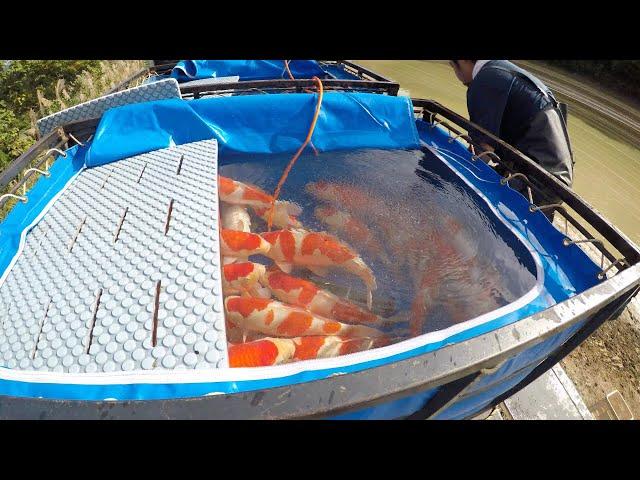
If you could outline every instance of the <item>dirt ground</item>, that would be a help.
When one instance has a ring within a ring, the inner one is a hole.
[[[616,389],[621,393],[632,412],[635,419],[640,419],[640,329],[637,325],[640,320],[638,309],[635,303],[627,308],[619,318],[605,323],[560,363],[576,386],[588,407],[594,412],[596,403],[603,401],[607,394]]]
[[[606,395],[616,389],[620,392],[631,410],[635,419],[640,419],[640,295],[637,295],[618,318],[605,323],[560,363],[564,368],[592,413],[596,414],[598,405],[606,401]],[[564,95],[573,100],[573,104],[598,113],[604,123],[610,123],[606,131],[615,137],[635,145],[640,145],[640,108],[627,100],[577,75],[569,75],[535,62],[526,62],[526,66],[531,69],[545,81],[562,86]],[[582,248],[598,263],[601,255],[588,244],[581,244]],[[585,238],[571,227],[568,234],[572,238]],[[625,117],[623,121],[613,119],[621,114]],[[564,224],[556,223],[559,227]]]
[[[640,296],[636,296],[617,319],[607,321],[560,363],[577,388],[589,410],[596,416],[598,403],[606,402],[606,395],[616,389],[620,392],[628,405],[635,419],[640,419]],[[582,249],[598,263],[600,258],[599,252],[589,244],[580,244]],[[570,225],[569,236],[574,239],[585,238]],[[565,225],[557,216],[554,222],[557,226]]]

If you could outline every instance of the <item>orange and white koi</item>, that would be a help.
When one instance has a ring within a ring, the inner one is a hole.
[[[230,367],[255,367],[276,365],[293,361],[298,361],[322,358],[330,358],[366,350],[376,347],[382,346],[386,343],[379,338],[374,339],[362,338],[351,338],[336,336],[305,336],[307,337],[284,338],[267,338],[243,344],[230,345],[228,349]]]
[[[220,234],[221,252],[224,264],[231,263],[239,259],[246,260],[249,256],[259,254],[266,255],[269,251],[271,245],[266,241],[260,235],[251,233],[234,230],[223,229]]]
[[[270,209],[273,201],[273,196],[265,192],[257,186],[249,185],[220,175],[218,178],[220,200],[231,204],[255,207],[262,209]],[[297,204],[285,201],[276,201],[275,206],[274,217],[288,219],[288,215],[298,216],[302,210]]]
[[[270,290],[275,297],[282,302],[306,309],[312,313],[346,323],[380,325],[384,324],[384,319],[343,299],[328,291],[321,289],[311,281],[301,279],[273,269],[265,272],[261,278],[261,283]]]
[[[294,230],[284,230],[262,233],[262,237],[271,244],[271,248],[267,254],[285,273],[290,273],[293,264],[302,266],[321,276],[325,275],[327,267],[335,267],[343,269],[361,278],[368,289],[368,299],[367,306],[371,310],[372,302],[372,291],[377,288],[376,280],[372,271],[354,251],[334,236],[321,232],[309,232],[299,229]]]
[[[277,207],[280,201],[276,201],[276,207],[274,211],[273,221],[273,225],[283,229],[296,228],[302,228],[302,224],[300,222],[295,216],[288,213],[286,209]],[[257,216],[266,222],[268,222],[269,208],[251,206]]]
[[[240,205],[221,205],[221,220],[222,228],[229,230],[233,230],[245,232],[251,232],[251,219],[246,208]]]
[[[243,262],[224,265],[222,273],[222,287],[225,295],[237,294],[253,296],[263,298],[270,298],[272,293],[266,288],[262,287],[259,281],[266,273],[266,267],[262,264],[250,262]]]
[[[381,331],[367,326],[346,324],[319,316],[297,307],[287,305],[273,300],[250,297],[229,296],[225,300],[226,318],[237,326],[244,330],[248,330],[262,333],[266,335],[286,337],[292,337],[316,335],[339,335],[349,337],[380,337],[384,335]]]
[[[230,343],[228,347],[228,353],[229,365],[231,368],[268,366],[281,364],[291,360],[295,352],[295,346],[290,339],[272,338],[265,338],[251,342],[234,344]]]
[[[316,218],[327,225],[333,233],[341,233],[347,237],[348,241],[364,248],[387,263],[389,259],[382,245],[371,230],[362,222],[350,214],[330,206],[320,206],[315,208],[314,213]]]

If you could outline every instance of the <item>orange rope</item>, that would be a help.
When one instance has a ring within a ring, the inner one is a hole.
[[[285,68],[291,80],[295,80],[295,78],[290,70],[289,65],[290,60],[284,60]],[[310,142],[310,146],[314,152],[315,156],[318,156],[318,152],[314,145],[313,146],[313,142]],[[311,90],[305,88],[305,92],[310,93],[311,93]]]
[[[285,68],[291,80],[295,80],[295,79],[291,72],[289,68],[289,60],[284,60],[285,66]]]
[[[285,169],[278,183],[272,199],[268,217],[268,231],[271,231],[272,224],[275,207],[275,203],[279,196],[281,189],[293,166],[304,149],[310,141],[319,115],[323,97],[323,86],[321,80],[317,77],[314,76],[313,79],[316,83],[318,87],[318,99],[311,125],[306,138],[304,142],[295,154]]]

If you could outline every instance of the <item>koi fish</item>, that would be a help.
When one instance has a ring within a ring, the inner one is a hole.
[[[316,335],[339,335],[349,337],[380,337],[384,334],[376,329],[362,325],[352,325],[339,322],[316,315],[297,307],[287,305],[273,300],[249,297],[230,296],[225,299],[225,307],[227,319],[242,329],[258,332],[272,336],[292,337]]]
[[[311,281],[301,279],[276,270],[269,270],[264,273],[260,280],[263,285],[268,288],[275,297],[282,302],[306,309],[312,313],[346,323],[381,325],[385,320],[372,313],[340,298],[329,291],[321,289]]]
[[[343,183],[332,183],[321,181],[313,183],[309,183],[304,187],[308,193],[318,199],[326,202],[349,213],[350,218],[366,219],[367,224],[374,226],[377,233],[385,239],[385,244],[397,241],[398,233],[409,229],[405,229],[399,223],[405,216],[400,205],[391,205],[386,201],[370,194],[358,187]]]
[[[385,211],[384,209],[375,207],[386,207],[385,202],[369,194],[356,186],[343,183],[331,183],[323,181],[308,183],[305,187],[306,192],[318,199],[332,204],[337,206],[346,207],[350,211],[365,213],[375,210]]]
[[[229,230],[233,230],[245,232],[251,232],[251,220],[246,208],[239,205],[226,205],[221,208],[222,213],[221,220],[222,228]]]
[[[297,228],[302,228],[302,224],[295,216],[288,213],[286,209],[277,207],[280,201],[276,201],[276,206],[273,217],[273,225],[274,225],[282,229]],[[252,206],[254,213],[260,218],[266,222],[268,222],[269,208],[265,208]]]
[[[230,344],[228,350],[229,366],[233,368],[244,367],[255,367],[275,365],[284,363],[292,358],[295,352],[295,344],[289,339],[269,338],[253,341],[254,342],[235,344]]]
[[[222,273],[222,287],[225,295],[236,294],[243,294],[263,298],[271,298],[271,292],[260,285],[259,280],[266,274],[266,267],[262,264],[250,262],[243,262],[224,265]]]
[[[357,254],[337,238],[326,233],[314,232],[308,232],[304,230],[281,230],[270,232],[260,234],[271,246],[267,256],[275,261],[279,268],[286,273],[290,273],[293,264],[302,266],[321,276],[327,275],[327,267],[335,267],[343,269],[361,278],[368,289],[368,297],[367,306],[371,310],[372,302],[372,291],[377,288],[375,277],[372,271]]]
[[[262,333],[245,330],[237,326],[231,322],[227,319],[225,320],[226,328],[226,333],[227,341],[233,344],[240,343],[244,343],[248,341],[253,341],[261,339],[265,337]]]
[[[366,249],[373,254],[382,259],[385,263],[389,263],[389,259],[382,245],[370,229],[362,222],[350,214],[330,206],[320,206],[315,208],[314,213],[317,219],[326,224],[333,233],[341,233],[345,235],[350,242]]]
[[[273,338],[269,337],[243,344],[230,345],[228,349],[230,367],[255,367],[276,365],[293,361],[298,361],[314,359],[335,357],[382,346],[387,343],[379,338],[375,339],[361,338],[351,338],[336,336],[305,336],[307,337],[283,338]]]
[[[228,230],[223,228],[220,233],[221,251],[223,258],[223,263],[228,264],[240,259],[246,260],[249,256],[259,254],[265,255],[269,252],[271,245],[258,234],[233,230]]]
[[[265,192],[261,189],[257,187],[233,180],[226,177],[218,176],[219,190],[219,198],[224,202],[239,205],[255,207],[262,209],[270,209],[273,201],[273,196]],[[297,204],[285,201],[276,201],[275,206],[274,217],[288,219],[288,215],[298,216],[302,210]]]
[[[433,236],[428,244],[433,254],[429,257],[429,262],[424,268],[424,262],[419,261],[414,264],[423,266],[422,275],[416,295],[412,303],[410,325],[412,335],[416,336],[423,333],[423,326],[430,310],[435,304],[443,304],[453,322],[458,322],[468,318],[463,299],[454,296],[446,300],[444,294],[443,286],[452,275],[461,277],[460,281],[454,283],[471,286],[475,283],[470,276],[478,273],[477,247],[466,234],[461,224],[449,216],[445,216],[441,221],[444,228],[439,234]]]

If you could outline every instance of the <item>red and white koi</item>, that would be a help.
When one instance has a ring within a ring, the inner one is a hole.
[[[359,255],[337,238],[326,233],[316,232],[308,232],[304,230],[280,230],[261,234],[262,238],[269,242],[272,247],[266,255],[275,261],[279,268],[286,273],[290,273],[293,265],[303,266],[321,276],[325,275],[327,267],[334,267],[342,269],[355,275],[362,279],[368,289],[368,300],[367,305],[371,310],[372,300],[372,291],[377,288],[376,280],[372,271],[365,263]]]
[[[265,192],[257,186],[250,185],[222,176],[218,176],[219,192],[220,201],[237,205],[256,207],[260,209],[270,209],[273,201],[273,196]],[[285,224],[288,220],[288,215],[298,216],[302,210],[297,204],[285,201],[276,201],[275,206],[274,217],[281,219],[285,219]]]
[[[250,262],[242,262],[224,265],[222,273],[222,287],[225,295],[245,295],[263,298],[270,298],[272,293],[266,288],[262,287],[259,282],[266,272],[266,267],[262,264]]]
[[[220,234],[221,252],[224,264],[231,263],[240,259],[245,260],[252,255],[260,254],[265,255],[269,252],[271,245],[264,239],[260,235],[252,233],[226,229],[222,228]]]
[[[322,358],[330,358],[366,350],[385,345],[385,341],[380,338],[371,339],[367,338],[350,338],[338,336],[305,336],[307,337],[284,338],[273,338],[269,337],[243,344],[230,345],[228,349],[230,367],[255,367],[276,365],[293,361],[298,361]]]
[[[367,326],[346,324],[319,316],[297,307],[287,305],[273,300],[249,297],[230,296],[225,299],[226,318],[231,322],[242,329],[258,332],[271,336],[292,337],[316,335],[337,335],[349,337],[380,337],[384,335],[381,331]]]
[[[380,326],[384,323],[384,319],[354,304],[342,299],[330,292],[320,288],[312,282],[295,277],[274,269],[265,272],[259,280],[276,298],[282,302],[306,309],[310,312],[324,317],[347,323],[376,325]]]

